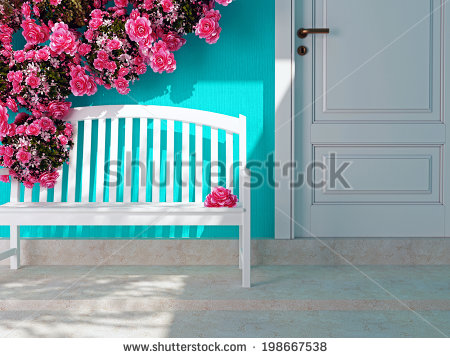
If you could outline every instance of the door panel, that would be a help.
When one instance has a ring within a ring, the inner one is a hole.
[[[317,23],[323,15],[325,27],[329,25],[334,30],[331,36],[316,40],[323,42],[323,46],[317,46],[317,76],[316,99],[323,93],[323,98],[315,104],[323,111],[318,110],[314,121],[327,120],[356,120],[360,121],[375,120],[440,120],[438,111],[432,112],[433,107],[439,108],[439,96],[432,96],[433,81],[439,83],[440,66],[440,22],[439,11],[429,16],[433,8],[433,0],[381,0],[373,1],[361,0],[317,1]]]
[[[315,146],[315,160],[325,163],[328,168],[331,168],[330,154],[336,155],[336,166],[340,167],[345,162],[351,163],[345,173],[345,178],[352,187],[348,187],[343,183],[326,178],[324,187],[315,189],[314,193],[313,204],[328,203],[359,203],[363,204],[380,203],[395,203],[399,204],[406,203],[440,203],[440,157],[441,147],[407,147],[333,146]],[[322,177],[315,177],[314,182],[319,183]]]
[[[304,39],[297,38],[296,46],[304,45],[310,50],[306,56],[296,56],[295,135],[295,152],[298,174],[307,172],[308,164],[315,161],[325,164],[326,170],[314,171],[313,185],[295,188],[295,233],[297,237],[321,236],[345,237],[366,236],[445,236],[445,198],[448,191],[444,176],[447,152],[444,107],[444,9],[440,0],[297,0],[296,5],[296,27],[330,27],[330,35],[310,35]],[[330,160],[335,155],[337,168],[345,162],[351,164],[343,173],[350,186],[346,187],[338,182],[334,188],[330,180]],[[323,177],[327,183],[323,187],[318,185]]]

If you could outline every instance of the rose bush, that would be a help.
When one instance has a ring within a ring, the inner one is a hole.
[[[222,30],[219,25],[220,13],[215,9],[216,3],[227,7],[233,0],[116,0],[109,2],[104,0],[0,0],[0,140],[3,144],[0,148],[0,165],[10,168],[10,175],[31,187],[35,182],[50,188],[57,178],[56,170],[68,159],[68,154],[72,145],[70,125],[62,122],[72,105],[67,100],[69,96],[93,95],[99,86],[114,88],[122,95],[130,93],[130,84],[146,73],[149,66],[155,73],[171,73],[177,68],[174,53],[186,43],[185,34],[194,33],[211,45],[217,42]],[[222,191],[218,190],[209,199],[210,205],[233,205],[234,196],[230,194],[224,202],[222,198]],[[12,42],[13,35],[21,28],[26,44],[23,49],[13,49]],[[14,123],[8,123],[7,109],[17,113],[21,107],[31,114],[18,113]]]

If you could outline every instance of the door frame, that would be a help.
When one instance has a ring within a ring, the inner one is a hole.
[[[295,105],[295,20],[295,0],[276,0],[275,5],[275,163],[280,163],[275,168],[275,181],[278,185],[275,189],[275,239],[295,239],[294,222],[290,219],[294,217],[294,192],[290,187],[294,170],[283,173],[287,168],[283,168],[284,163],[294,163],[294,135],[295,131],[293,117]]]

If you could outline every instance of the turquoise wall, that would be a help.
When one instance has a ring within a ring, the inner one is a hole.
[[[113,104],[139,104],[177,106],[205,110],[235,116],[242,114],[247,116],[248,124],[248,159],[265,161],[274,149],[274,0],[237,0],[228,7],[220,7],[222,15],[221,25],[223,29],[219,43],[210,45],[190,34],[186,45],[176,53],[177,69],[173,74],[154,74],[151,70],[132,86],[132,90],[129,96],[122,96],[113,91],[100,90],[94,97],[70,98],[74,106],[104,105]],[[180,228],[158,227],[154,228],[116,227],[71,227],[29,228],[23,227],[22,232],[23,237],[30,238],[127,238],[131,237],[148,238],[196,237],[201,238],[234,238],[238,235],[236,228]],[[274,234],[274,190],[268,186],[266,170],[253,169],[263,175],[265,185],[252,190],[252,237],[257,238],[272,238]],[[9,184],[0,184],[0,204],[9,201]],[[0,236],[4,238],[8,237],[8,228],[0,228]]]

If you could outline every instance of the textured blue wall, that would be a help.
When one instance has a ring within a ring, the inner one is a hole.
[[[100,90],[94,97],[71,98],[74,106],[104,105],[111,104],[144,104],[178,106],[199,109],[236,116],[240,114],[246,115],[248,119],[248,160],[265,160],[274,148],[274,0],[237,0],[228,7],[220,7],[222,15],[221,25],[223,29],[221,38],[217,44],[211,46],[194,36],[189,36],[187,43],[176,55],[178,69],[172,74],[154,74],[151,70],[132,86],[132,90],[129,96],[122,96],[113,91]],[[108,238],[135,237],[142,238],[165,237],[237,237],[236,228],[114,228],[75,227],[53,228],[29,228],[23,227],[22,233],[24,237],[41,238]],[[274,233],[274,190],[267,185],[267,175],[265,171],[254,169],[263,175],[266,184],[252,191],[252,236],[256,238],[272,238]],[[0,184],[0,203],[7,202],[9,191],[8,185]],[[0,231],[0,236],[7,237],[9,229],[5,228]]]

